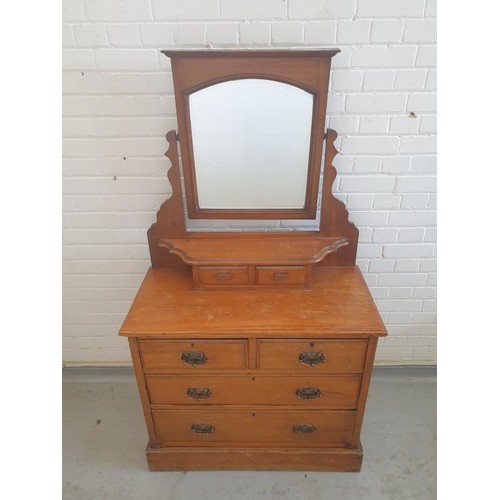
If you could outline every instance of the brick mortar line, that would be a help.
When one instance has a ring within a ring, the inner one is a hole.
[[[372,133],[368,132],[360,132],[358,133],[350,133],[340,134],[339,138],[349,139],[359,137],[361,134],[363,138],[371,137],[374,138],[388,138],[399,137],[402,135],[407,135],[413,137],[433,137],[437,136],[437,132],[408,132],[410,133],[398,132],[389,133],[377,132]],[[112,137],[108,136],[94,136],[92,135],[83,137],[81,140],[85,139],[89,139],[95,142],[107,142],[119,140],[125,140],[130,143],[131,137],[125,135],[123,136]],[[165,138],[161,136],[147,136],[145,137],[137,138],[137,140],[151,140],[159,141]],[[386,115],[344,115],[347,116],[355,117],[362,116],[372,116],[389,117]],[[377,156],[384,153],[368,153],[362,155],[372,156]],[[78,137],[65,137],[66,140],[80,140]],[[151,153],[152,155],[156,155],[156,153]],[[435,116],[433,115],[424,115],[427,116]],[[358,156],[360,153],[356,153]]]
[[[114,211],[98,210],[91,212],[82,212],[78,211],[70,212],[63,212],[64,215],[103,215],[124,215],[128,216],[133,215],[155,215],[156,211],[154,209],[151,211],[135,211],[131,212],[126,210],[122,211]],[[360,242],[360,244],[391,244],[396,243],[407,244],[419,243],[417,242],[393,241],[389,240],[382,242],[376,242],[371,240],[364,242]],[[94,230],[106,228],[117,230],[121,229],[107,225],[104,226],[95,226],[83,228],[73,227],[63,229],[80,230]],[[386,210],[380,210],[367,208],[366,210],[351,210],[349,211],[355,213],[362,212],[369,212],[384,213]],[[437,228],[437,224],[426,226],[412,226],[411,229],[431,229],[433,230]],[[390,212],[393,213],[412,212],[412,209],[397,209]],[[429,213],[435,212],[435,210],[421,209],[418,212]],[[399,227],[403,229],[409,228],[406,226],[392,226],[388,229],[395,229]],[[437,242],[426,242],[421,240],[418,242],[431,245]],[[385,228],[385,226],[375,226],[376,229]],[[271,229],[274,228],[276,224],[267,226]],[[141,246],[141,244],[137,243],[133,245]],[[107,246],[103,244],[96,244],[100,246]],[[369,228],[372,226],[360,226]],[[125,230],[130,230],[130,228],[126,228]],[[234,222],[233,224],[237,226]]]
[[[130,134],[117,136],[105,135],[99,135],[97,134],[91,135],[69,134],[63,133],[62,138],[64,140],[87,140],[96,139],[103,140],[107,139],[112,140],[119,140],[123,139],[126,140],[135,139],[139,140],[144,139],[153,139],[157,140],[162,139],[162,136],[154,135],[150,135]],[[383,136],[386,137],[427,137],[428,132],[424,132],[420,135],[415,135],[415,132],[392,132],[389,134]],[[352,133],[347,136],[341,135],[339,131],[339,137],[359,137],[363,138],[374,137],[371,132],[357,132],[354,136]],[[371,156],[371,154],[361,154],[361,156]],[[432,134],[437,135],[437,133],[429,133]],[[78,157],[82,159],[87,157]],[[75,156],[70,158],[76,158]]]
[[[283,43],[277,42],[272,43],[262,42],[257,42],[252,45],[245,43],[236,45],[228,43],[224,43],[210,42],[213,46],[209,48],[201,44],[172,44],[150,43],[144,43],[140,46],[135,43],[116,45],[111,44],[107,45],[88,45],[75,43],[75,45],[63,45],[61,49],[74,50],[99,50],[103,49],[108,50],[129,50],[133,49],[140,50],[155,50],[155,48],[170,49],[180,48],[188,50],[190,46],[199,48],[207,51],[220,49],[224,48],[229,50],[239,48],[240,50],[253,48],[257,45],[263,50],[272,48],[293,49],[311,49],[318,48],[311,44],[304,42],[299,45],[292,46],[283,41]],[[367,48],[375,46],[397,47],[408,46],[416,47],[421,46],[433,46],[437,45],[437,41],[368,41],[370,42],[354,43],[345,46],[345,42],[343,42],[344,48]],[[327,48],[326,45],[319,48]]]
[[[181,19],[163,18],[159,18],[147,20],[111,20],[108,18],[95,18],[82,21],[77,19],[71,20],[69,19],[62,22],[62,26],[80,26],[100,24],[107,25],[129,25],[136,26],[139,24],[149,25],[150,24],[167,24],[173,26],[180,24],[231,24],[235,23],[244,24],[272,23],[295,22],[309,23],[347,21],[353,22],[358,21],[380,21],[393,20],[405,22],[408,21],[437,21],[437,17],[422,15],[412,17],[402,16],[395,16],[375,17],[371,16],[361,17],[357,13],[352,17],[338,17],[332,18],[328,17],[320,18],[291,18],[283,17],[265,18],[267,17],[243,20],[241,17],[237,18],[218,18],[191,19],[187,18]]]
[[[148,74],[163,74],[171,75],[171,72],[166,69],[164,73],[161,71],[161,67],[140,69],[124,69],[120,70],[115,68],[111,69],[101,69],[97,68],[91,68],[79,70],[75,70],[74,68],[63,68],[62,73],[72,73],[70,74],[85,72],[83,73],[102,74],[138,74],[143,75]],[[344,70],[363,71],[361,70],[380,71],[384,70],[391,71],[414,69],[416,70],[421,69],[437,69],[437,65],[423,65],[415,66],[409,65],[387,66],[360,66],[344,65],[342,66],[333,66],[331,73],[335,74],[335,71]],[[200,48],[193,48],[193,50],[197,50]],[[334,60],[332,64],[336,64]],[[464,69],[468,69],[466,65]]]
[[[375,96],[380,95],[387,95],[391,94],[398,95],[407,94],[411,95],[420,94],[428,95],[437,94],[437,89],[410,89],[406,88],[398,89],[394,88],[392,89],[385,89],[375,90],[371,89],[363,90],[358,89],[350,91],[332,89],[329,93],[329,95],[338,96],[344,96],[371,95]],[[143,96],[166,97],[175,97],[174,92],[152,92],[122,93],[118,92],[114,93],[65,93],[64,97],[94,97],[98,98],[107,97],[139,97]]]

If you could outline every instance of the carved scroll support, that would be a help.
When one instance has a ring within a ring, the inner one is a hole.
[[[181,259],[158,246],[158,241],[163,238],[169,237],[174,238],[181,238],[186,236],[186,229],[183,204],[177,143],[177,134],[175,130],[171,130],[165,135],[169,146],[165,156],[171,161],[171,166],[167,174],[168,179],[171,185],[172,193],[171,197],[164,202],[157,213],[157,220],[148,231],[148,240],[152,265],[154,267],[164,267],[185,265]]]
[[[344,204],[333,196],[332,189],[337,173],[336,169],[333,165],[333,160],[338,152],[334,144],[337,137],[337,131],[328,128],[326,136],[325,161],[323,180],[322,199],[320,225],[320,233],[325,236],[344,236],[349,239],[350,244],[339,249],[336,253],[328,255],[319,265],[355,265],[356,256],[359,231],[348,219],[348,212]]]

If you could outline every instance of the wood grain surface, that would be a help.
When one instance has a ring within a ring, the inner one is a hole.
[[[294,406],[310,408],[356,409],[361,380],[361,375],[336,375],[330,376],[306,375],[240,375],[236,374],[228,375],[178,375],[148,374],[146,378],[149,397],[152,405],[194,405],[198,406],[215,405],[277,405]],[[305,388],[313,388],[319,391],[320,395],[311,399],[303,399],[297,395],[297,391]],[[209,396],[197,400],[188,394],[188,389],[208,390]]]
[[[200,470],[208,471],[215,470],[240,470],[307,471],[318,471],[355,472],[361,469],[363,457],[363,451],[361,447],[351,448],[282,448],[272,447],[268,445],[263,448],[233,447],[175,447],[155,448],[149,445],[146,452],[148,466],[151,471],[175,470],[179,471]]]
[[[184,407],[173,410],[156,409],[152,411],[155,427],[160,445],[211,446],[231,443],[236,446],[260,446],[264,443],[275,443],[281,446],[314,447],[332,447],[347,446],[351,443],[355,416],[355,411],[333,410],[282,410],[254,407],[245,410],[233,408],[218,409],[194,407]],[[206,434],[198,434],[193,431],[193,425],[211,426],[213,430]],[[296,425],[311,425],[315,430],[309,433],[300,433],[293,430]]]
[[[356,266],[314,267],[311,288],[306,290],[295,290],[267,289],[193,291],[190,268],[151,268],[147,274],[120,331],[120,335],[125,336],[174,338],[179,337],[201,338],[212,337],[216,334],[243,338],[256,333],[261,337],[301,337],[305,336],[332,337],[343,337],[347,335],[366,337],[370,335],[385,336],[387,332],[359,270]]]
[[[270,237],[264,238],[260,236],[243,238],[234,238],[230,241],[224,236],[212,233],[212,237],[201,240],[195,237],[178,239],[162,239],[158,242],[159,246],[165,247],[168,251],[182,258],[187,264],[196,265],[243,265],[248,264],[271,265],[303,265],[316,263],[322,260],[325,256],[341,247],[349,244],[349,239],[342,237],[330,237],[310,236],[292,239],[285,236],[274,234]]]

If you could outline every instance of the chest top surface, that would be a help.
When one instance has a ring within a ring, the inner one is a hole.
[[[125,336],[174,338],[185,335],[207,338],[218,334],[239,337],[254,335],[261,337],[279,337],[313,335],[322,337],[363,336],[386,336],[386,330],[363,278],[357,266],[323,266],[313,269],[313,287],[309,290],[221,290],[202,292],[192,289],[189,269],[183,267],[171,268],[150,268],[120,331],[120,335]]]

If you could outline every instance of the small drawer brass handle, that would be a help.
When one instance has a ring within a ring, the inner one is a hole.
[[[205,353],[201,352],[196,352],[193,351],[189,352],[183,352],[181,356],[181,361],[184,363],[189,364],[194,366],[196,365],[205,364],[208,360],[208,359]]]
[[[192,432],[199,435],[203,435],[210,434],[215,432],[215,428],[213,425],[209,424],[205,424],[199,423],[201,424],[192,424],[191,429]]]
[[[189,387],[186,392],[188,397],[189,398],[195,400],[200,400],[207,399],[211,397],[211,392],[209,388],[201,388]]]
[[[308,387],[304,387],[302,388],[298,388],[296,391],[296,396],[300,399],[306,400],[310,400],[315,399],[321,397],[322,394],[320,389],[318,388]]]
[[[315,426],[311,424],[295,424],[293,427],[293,432],[298,433],[312,433],[316,431],[317,430]]]
[[[216,280],[219,281],[230,281],[232,278],[232,274],[229,272],[217,272],[215,275]]]
[[[314,351],[305,351],[300,354],[298,359],[301,363],[305,365],[312,366],[321,364],[325,362],[325,356],[322,352]]]
[[[290,275],[286,272],[277,272],[273,274],[273,280],[276,281],[287,281],[289,276]]]

